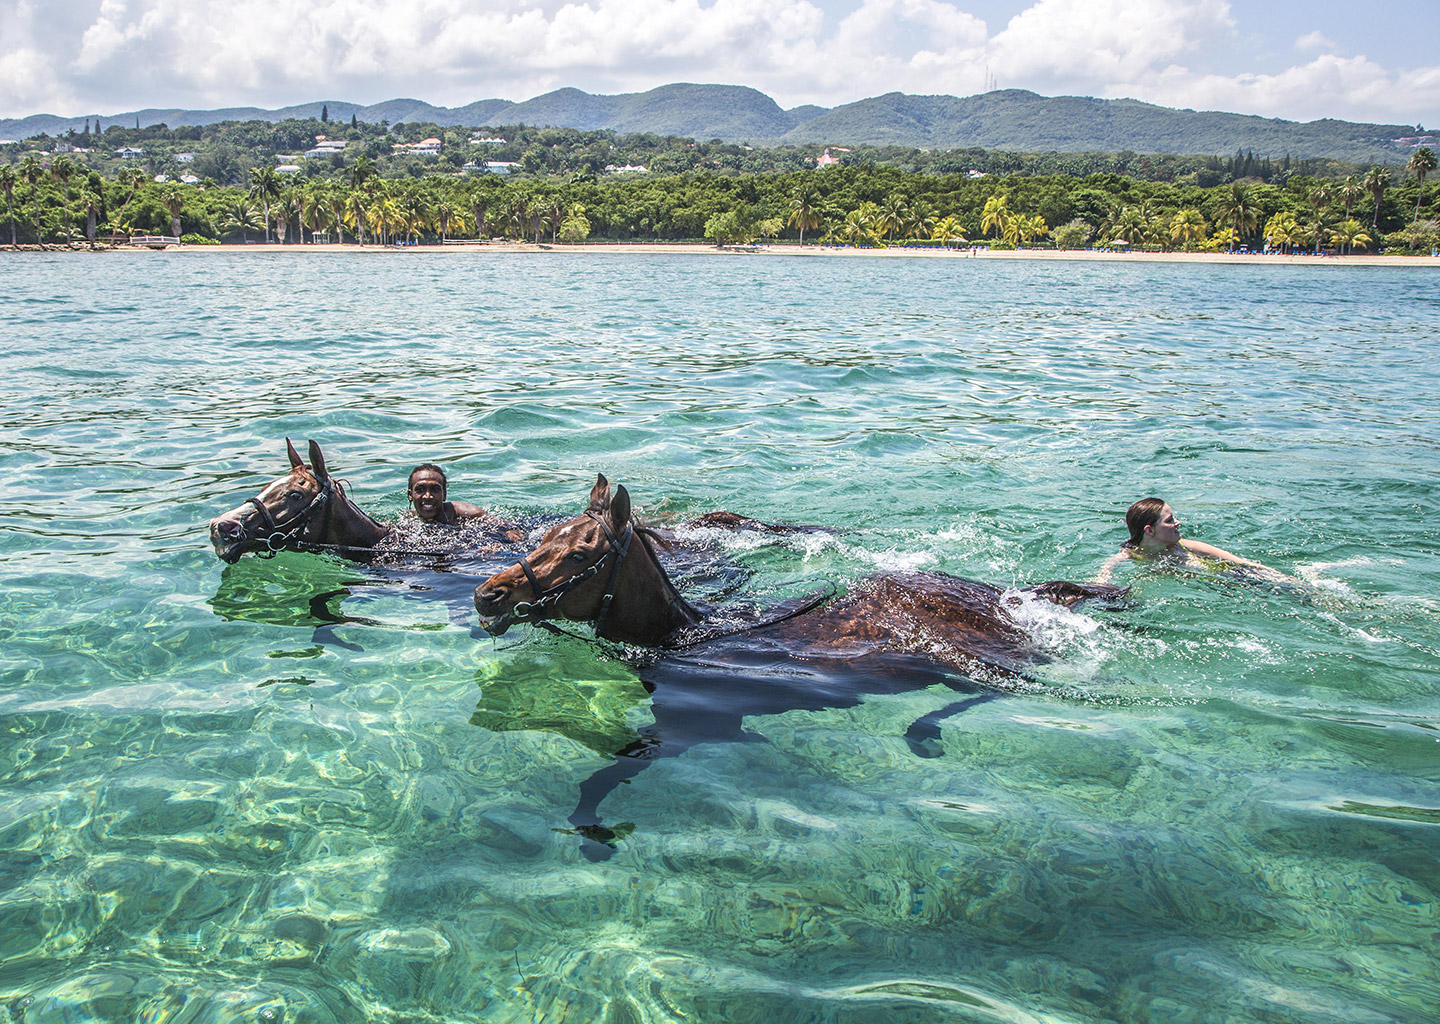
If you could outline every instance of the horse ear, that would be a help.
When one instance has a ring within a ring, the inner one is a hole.
[[[613,530],[621,531],[629,521],[631,513],[631,502],[627,489],[622,485],[617,488],[609,509],[609,516]]]
[[[328,475],[323,454],[319,446],[314,440],[309,440],[310,465],[317,479],[324,480]]]
[[[596,510],[605,510],[610,504],[609,492],[609,483],[603,474],[597,474],[596,482],[590,494],[590,508]]]
[[[287,452],[292,469],[300,468],[304,466],[304,461],[299,454],[288,437],[285,440]]]

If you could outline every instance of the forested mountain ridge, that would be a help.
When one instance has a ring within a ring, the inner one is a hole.
[[[1421,133],[1417,126],[1358,123],[1327,119],[1304,123],[1223,112],[1178,110],[1127,99],[1109,100],[1075,96],[1047,97],[1023,90],[1003,90],[967,97],[887,94],[828,109],[809,105],[787,110],[759,91],[741,86],[673,84],[641,93],[596,96],[569,87],[518,103],[490,98],[452,109],[408,98],[364,106],[342,101],[320,101],[271,110],[248,107],[211,110],[154,109],[67,119],[46,114],[0,121],[0,139],[80,131],[90,122],[123,125],[203,125],[233,121],[319,118],[323,110],[332,121],[429,123],[441,126],[532,125],[741,141],[756,145],[882,145],[937,149],[974,148],[1063,153],[1108,152],[1220,154],[1251,150],[1258,157],[1328,158],[1363,163],[1404,163]]]

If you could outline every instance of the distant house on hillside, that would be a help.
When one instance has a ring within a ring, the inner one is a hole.
[[[293,175],[299,173],[301,169],[298,165],[291,163],[278,165],[275,170],[277,174],[286,175]]]
[[[174,160],[178,163],[187,164],[193,162],[197,154],[193,152],[183,152],[174,155]]]
[[[442,142],[437,138],[428,138],[419,142],[413,143],[395,143],[391,149],[398,155],[405,154],[421,156],[439,156]]]
[[[126,146],[115,149],[115,154],[123,159],[136,159],[144,155],[144,149]]]
[[[605,167],[605,172],[619,174],[623,173],[644,174],[649,174],[648,168],[641,165],[621,165],[617,166],[612,164]]]
[[[488,161],[483,164],[484,170],[488,173],[507,174],[521,167],[521,163],[514,161]]]
[[[816,160],[817,168],[822,168],[840,165],[840,159],[832,155],[830,149],[827,147],[822,154]]]
[[[507,140],[497,137],[492,137],[472,136],[469,141],[471,145],[505,145]]]
[[[342,153],[348,144],[345,140],[329,139],[322,135],[316,137],[316,144],[314,148],[307,150],[304,155],[308,158],[324,157],[336,153]]]

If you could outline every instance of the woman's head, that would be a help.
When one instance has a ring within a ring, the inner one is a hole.
[[[1129,535],[1128,545],[1139,546],[1146,540],[1148,527],[1152,539],[1168,546],[1179,540],[1179,523],[1169,505],[1159,498],[1151,497],[1136,502],[1128,510],[1125,517]]]

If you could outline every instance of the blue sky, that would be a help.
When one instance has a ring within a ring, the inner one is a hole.
[[[603,93],[640,91],[676,81],[749,85],[789,106],[807,103],[831,106],[891,91],[967,95],[985,90],[987,81],[1038,92],[1136,98],[1169,106],[1227,110],[1300,120],[1327,117],[1440,127],[1440,1],[1384,0],[1367,6],[1326,0],[641,0],[0,0],[0,116],[107,114],[144,107],[278,106],[321,99],[372,102],[406,95],[451,107],[487,97],[520,100],[566,85]]]

